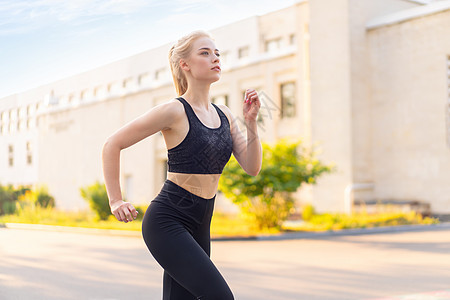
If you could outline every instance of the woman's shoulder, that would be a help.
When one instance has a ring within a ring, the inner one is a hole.
[[[178,100],[175,98],[173,98],[169,100],[158,104],[154,107],[158,107],[160,111],[164,113],[167,117],[171,117],[172,118],[184,114],[184,107],[182,103]]]
[[[180,101],[175,98],[163,102],[157,103],[143,116],[150,123],[156,122],[160,124],[165,124],[163,129],[160,130],[165,130],[171,128],[175,122],[177,122],[183,117],[184,113],[184,109],[183,105]]]

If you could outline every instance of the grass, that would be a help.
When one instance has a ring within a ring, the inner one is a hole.
[[[277,234],[284,231],[313,231],[336,230],[355,228],[368,228],[372,227],[414,224],[434,224],[438,223],[437,219],[429,218],[424,218],[420,215],[413,212],[406,213],[393,211],[375,214],[360,213],[349,215],[336,213],[332,214],[312,214],[307,222],[301,222],[295,225],[285,225],[281,229],[273,228],[260,229],[256,224],[252,218],[241,214],[233,215],[224,214],[216,211],[213,216],[211,226],[211,237],[238,236],[249,236],[263,234]],[[0,216],[0,223],[22,223],[66,226],[90,228],[141,231],[141,220],[143,216],[139,216],[138,219],[128,223],[118,222],[112,214],[107,221],[98,220],[95,214],[91,211],[67,212],[49,208],[42,208],[38,206],[26,206],[18,211],[14,214]]]
[[[55,209],[47,208],[42,208],[38,206],[32,207],[30,206],[23,209],[14,214],[0,216],[0,223],[19,223],[66,226],[89,228],[141,231],[142,216],[132,222],[126,223],[120,222],[112,215],[106,220],[99,220],[93,212],[88,210],[77,212],[67,212]],[[280,230],[274,229],[258,230],[254,223],[242,216],[238,215],[230,215],[217,212],[214,213],[211,223],[211,235],[219,237],[226,236],[248,236],[263,233],[267,234],[272,233],[278,233]],[[142,210],[145,212],[145,208]]]
[[[303,231],[317,231],[336,230],[360,228],[368,228],[384,226],[412,225],[419,224],[435,224],[439,223],[437,218],[423,217],[419,214],[413,211],[408,212],[390,211],[371,214],[364,212],[351,214],[351,215],[337,213],[333,214],[326,213],[324,214],[315,214],[306,222],[301,223],[295,226],[285,226],[284,230]]]

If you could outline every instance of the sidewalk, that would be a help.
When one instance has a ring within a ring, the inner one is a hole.
[[[279,234],[269,235],[241,236],[224,236],[216,237],[212,236],[211,241],[231,241],[254,240],[280,240],[303,239],[310,239],[337,236],[356,235],[403,232],[410,231],[422,231],[448,229],[450,228],[450,222],[445,223],[426,225],[408,225],[390,226],[369,228],[353,229],[349,229],[334,231],[310,232],[287,232]],[[0,228],[35,230],[54,231],[74,233],[104,235],[131,237],[142,237],[141,231],[115,230],[62,226],[16,223],[6,223],[4,224],[0,224]]]

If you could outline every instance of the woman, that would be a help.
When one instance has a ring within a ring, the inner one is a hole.
[[[246,140],[239,130],[236,119],[227,106],[211,104],[209,93],[211,84],[219,80],[221,75],[219,53],[210,35],[203,31],[195,31],[180,39],[169,51],[170,65],[176,89],[179,97],[156,106],[140,117],[127,124],[108,138],[104,145],[102,155],[104,177],[112,212],[118,220],[127,223],[136,218],[137,213],[133,205],[122,200],[119,178],[120,151],[157,132],[162,132],[168,151],[168,174],[160,193],[151,202],[144,216],[142,224],[142,234],[148,249],[164,270],[163,277],[163,299],[181,300],[192,299],[205,299],[209,300],[234,299],[233,294],[222,276],[210,259],[210,226],[219,179],[223,169],[232,153],[242,167],[249,174],[255,176],[260,172],[262,157],[262,148],[258,136],[256,120],[261,103],[255,90],[248,89],[245,94],[243,113],[247,130]]]

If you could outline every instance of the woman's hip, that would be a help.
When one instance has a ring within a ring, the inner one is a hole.
[[[202,198],[191,193],[169,180],[166,180],[159,194],[151,202],[144,216],[143,225],[147,223],[161,226],[166,225],[171,221],[180,223],[193,230],[198,226],[206,222],[209,224],[211,220],[215,199],[215,197],[208,199]]]

